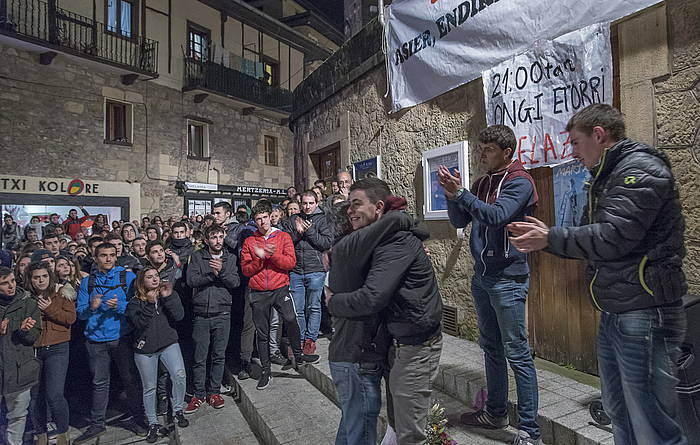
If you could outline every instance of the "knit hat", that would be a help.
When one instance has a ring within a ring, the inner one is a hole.
[[[12,253],[6,250],[0,250],[0,266],[2,266],[10,268],[12,267],[13,258]]]
[[[39,249],[34,252],[31,257],[31,262],[39,262],[45,259],[49,258],[53,259],[54,257],[51,251],[44,249]]]

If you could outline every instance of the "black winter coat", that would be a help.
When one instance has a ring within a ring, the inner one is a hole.
[[[604,312],[618,313],[674,303],[681,299],[687,291],[686,279],[682,269],[682,260],[685,255],[683,236],[685,227],[677,188],[667,155],[647,145],[624,139],[605,151],[599,165],[593,169],[588,195],[588,211],[579,227],[552,227],[549,232],[547,252],[563,257],[589,260],[588,274],[590,295],[596,308]]]
[[[427,233],[415,229],[403,231],[400,222],[398,226],[385,231],[381,236],[381,240],[373,250],[371,244],[353,249],[355,254],[353,258],[356,267],[366,261],[369,266],[364,284],[356,291],[335,293],[328,304],[329,312],[335,316],[349,318],[369,316],[384,311],[386,321],[389,332],[399,343],[413,345],[422,343],[439,332],[441,328],[442,310],[442,302],[432,264],[423,247],[422,240],[427,239]],[[391,212],[373,224],[379,224],[385,218],[393,213],[398,217],[412,219],[409,215],[402,212]],[[341,246],[345,239],[352,240],[352,234],[339,242],[336,247]],[[367,237],[370,243],[374,242],[371,237]],[[373,228],[369,226],[358,231]]]
[[[322,260],[322,253],[331,248],[334,238],[327,225],[324,212],[319,206],[315,211],[310,216],[302,213],[291,216],[288,223],[284,228],[291,236],[294,244],[297,261],[296,265],[292,272],[299,274],[304,274],[316,272],[325,272]],[[312,225],[303,233],[299,233],[296,229],[296,221],[298,218],[311,221]]]
[[[149,354],[157,352],[173,344],[178,342],[178,334],[174,327],[175,323],[183,319],[184,312],[180,297],[174,290],[171,295],[165,298],[159,297],[157,303],[151,303],[147,301],[143,301],[136,297],[132,297],[126,308],[126,315],[133,328],[132,338],[135,342],[134,353]]]
[[[35,355],[34,344],[40,336],[42,323],[41,314],[36,301],[27,291],[18,287],[14,299],[5,306],[0,305],[0,320],[9,319],[6,335],[0,335],[0,359],[3,363],[0,367],[0,394],[5,395],[25,390],[33,386],[38,382],[40,371],[40,364]],[[36,321],[35,326],[28,331],[22,331],[20,327],[23,320],[29,316]]]
[[[217,277],[213,272],[209,263],[212,257],[208,249],[202,249],[192,253],[187,268],[186,284],[193,289],[192,302],[192,310],[196,313],[213,314],[221,312],[230,312],[232,303],[232,293],[240,284],[236,256],[223,249],[223,266]]]

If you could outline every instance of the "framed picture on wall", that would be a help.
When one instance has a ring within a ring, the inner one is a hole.
[[[354,181],[370,177],[382,178],[381,171],[381,155],[368,159],[356,162],[352,164],[352,169],[353,177]]]
[[[444,220],[448,219],[447,208],[447,200],[438,179],[438,167],[443,164],[453,173],[457,170],[461,173],[462,187],[469,187],[469,174],[468,143],[465,141],[425,151],[422,156],[424,199],[424,218],[427,220]]]

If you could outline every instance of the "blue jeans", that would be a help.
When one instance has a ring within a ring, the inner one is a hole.
[[[685,332],[686,322],[684,308],[680,307],[652,308],[616,314],[602,313],[598,337],[598,363],[605,411],[612,419],[615,444],[662,445],[687,445],[679,423],[676,366]]]
[[[69,362],[69,341],[53,345],[37,348],[37,357],[41,363],[41,376],[34,406],[34,426],[37,433],[43,433],[47,431],[47,407],[50,411],[51,416],[56,424],[56,434],[61,434],[67,432],[69,428],[69,406],[64,394],[65,383]]]
[[[290,289],[293,297],[302,344],[305,339],[317,340],[321,321],[321,296],[323,289],[326,273],[324,272],[315,272],[303,274],[299,274],[292,272],[290,275]],[[308,315],[308,322],[306,318]]]
[[[171,402],[173,415],[179,411],[183,411],[183,407],[186,385],[186,374],[182,354],[178,343],[174,343],[158,352],[150,354],[134,353],[134,359],[140,375],[143,388],[143,402],[146,415],[150,425],[159,423],[156,413],[156,390],[158,375],[159,361],[163,363],[169,374],[172,385]]]
[[[335,445],[376,445],[377,421],[381,406],[381,381],[384,369],[380,364],[367,364],[361,367],[359,363],[339,362],[329,362],[332,377],[341,403],[342,415],[336,438]]]
[[[518,403],[517,410],[520,424],[519,428],[529,434],[532,438],[540,438],[540,428],[536,421],[538,409],[538,387],[536,371],[528,340],[525,321],[525,307],[529,284],[529,279],[517,280],[501,277],[483,276],[473,276],[472,281],[472,292],[476,309],[480,334],[480,345],[484,352],[488,397],[485,409],[492,415],[498,417],[507,417],[508,385],[507,363],[514,372]]]

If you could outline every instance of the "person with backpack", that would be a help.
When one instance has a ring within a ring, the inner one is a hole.
[[[125,419],[124,426],[140,434],[146,433],[142,424],[142,409],[140,385],[135,375],[135,368],[130,340],[130,331],[125,314],[128,298],[135,275],[120,266],[116,266],[117,258],[116,247],[109,243],[102,243],[95,248],[94,255],[95,266],[88,277],[82,280],[78,294],[77,312],[80,319],[86,321],[85,330],[86,344],[92,377],[93,392],[90,424],[84,433],[73,442],[77,445],[96,438],[106,432],[105,421],[106,410],[109,400],[111,363],[114,361],[119,371],[122,382],[128,394],[130,418]]]
[[[140,375],[143,388],[143,402],[149,425],[146,441],[151,444],[157,441],[161,427],[158,421],[156,410],[156,391],[159,363],[163,364],[167,370],[172,384],[171,398],[172,414],[180,428],[189,426],[189,421],[185,418],[183,410],[186,382],[186,374],[183,359],[178,342],[178,335],[173,325],[182,319],[184,312],[179,296],[173,289],[173,282],[163,282],[157,270],[151,266],[147,266],[138,273],[135,284],[135,295],[127,304],[126,315],[134,328],[133,342],[134,350],[134,359]]]

